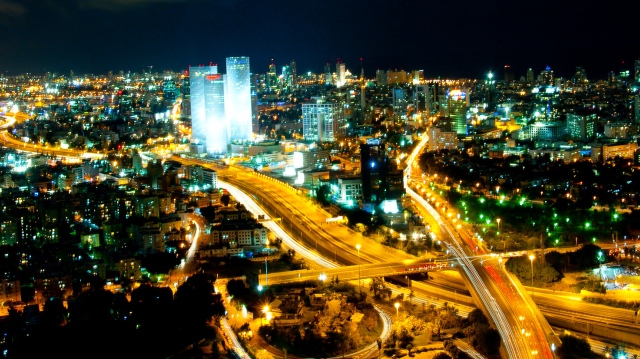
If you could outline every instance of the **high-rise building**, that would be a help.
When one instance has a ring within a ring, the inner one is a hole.
[[[392,85],[402,85],[407,83],[407,74],[404,70],[400,69],[402,70],[387,71],[387,84]]]
[[[267,82],[267,87],[271,90],[276,90],[278,85],[278,81],[276,70],[276,66],[273,59],[272,59],[270,64],[269,64],[266,82]]]
[[[366,144],[360,144],[362,189],[362,199],[365,211],[372,208],[366,204],[376,206],[384,202],[395,203],[397,204],[405,194],[403,184],[403,173],[399,171],[394,161],[390,161],[385,152],[385,144],[379,139],[369,139]],[[387,213],[389,210],[385,208],[381,211]],[[390,212],[397,212],[397,207],[396,210]]]
[[[566,133],[570,135],[572,139],[586,141],[593,137],[595,133],[595,125],[597,117],[595,113],[568,113],[566,122],[567,126]]]
[[[407,101],[406,102],[405,90],[402,88],[397,87],[392,89],[392,102],[394,110],[395,111],[401,113],[405,111],[406,111]]]
[[[418,112],[426,112],[428,115],[431,111],[431,101],[430,96],[429,85],[424,84],[420,84],[415,86],[414,93],[414,106]]]
[[[575,73],[573,78],[573,82],[577,84],[585,83],[588,81],[587,78],[586,72],[583,67],[578,66],[577,68],[576,66],[576,73]]]
[[[383,86],[387,86],[388,84],[387,72],[379,69],[376,72],[376,79],[377,85],[378,87]]]
[[[636,95],[634,98],[634,119],[635,123],[640,123],[640,95]]]
[[[413,84],[417,84],[421,83],[424,79],[424,70],[413,70],[412,73],[412,82]]]
[[[447,95],[447,115],[451,120],[451,130],[455,132],[459,135],[467,135],[467,110],[469,106],[469,98],[465,90],[450,90]]]
[[[175,84],[175,82],[172,77],[168,77],[164,79],[163,86],[163,100],[166,101],[169,106],[171,106],[178,96],[179,92]]]
[[[338,137],[344,136],[346,129],[346,123],[343,118],[341,109],[338,103],[318,103],[314,104],[302,104],[303,130],[304,138],[308,140],[323,141],[333,141]]]
[[[514,81],[514,75],[512,71],[511,66],[507,64],[507,65],[504,66],[504,81],[506,82],[510,82]]]
[[[331,67],[328,61],[324,67],[324,75],[325,85],[331,85],[332,83],[332,78]]]
[[[228,57],[226,60],[226,69],[227,73],[225,79],[224,107],[226,115],[226,121],[229,134],[229,140],[234,141],[238,140],[243,141],[252,139],[252,129],[251,98],[250,63],[248,57]]]
[[[190,98],[192,125],[192,141],[196,144],[204,144],[208,153],[226,153],[227,145],[229,142],[228,132],[225,115],[225,88],[223,79],[221,75],[217,73],[217,65],[207,66],[189,67],[190,89]]]
[[[544,85],[552,86],[554,83],[554,74],[552,69],[548,66],[546,66],[545,70],[540,73],[539,78],[539,82]]]
[[[294,86],[296,85],[297,77],[297,73],[296,62],[295,60],[291,60],[290,66],[291,76],[292,85]]]
[[[287,88],[291,87],[292,83],[291,78],[291,73],[290,66],[285,64],[282,68],[281,77],[282,81],[281,86],[282,84],[282,88]]]
[[[530,83],[534,81],[534,73],[532,68],[529,68],[526,73],[526,81]]]
[[[252,132],[255,134],[259,134],[260,130],[259,118],[258,101],[257,86],[258,82],[257,75],[253,75],[251,78],[251,110]]]
[[[457,133],[452,131],[450,132],[444,131],[440,128],[436,127],[429,127],[427,131],[428,135],[428,151],[434,151],[446,149],[449,150],[458,149],[458,142]]]
[[[336,65],[336,77],[337,75],[336,85],[337,87],[341,87],[345,85],[346,83],[346,64],[339,61]]]

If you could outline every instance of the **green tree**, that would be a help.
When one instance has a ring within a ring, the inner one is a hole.
[[[204,273],[198,273],[188,278],[186,282],[179,287],[175,295],[174,300],[178,316],[180,319],[184,330],[203,330],[212,317],[218,317],[224,315],[225,311],[221,294],[215,292],[214,287],[215,277]]]
[[[530,259],[526,256],[519,257],[510,257],[505,264],[505,268],[517,276],[522,283],[530,283],[532,276]],[[541,283],[550,283],[558,281],[561,277],[560,273],[548,263],[544,262],[542,264],[539,260],[533,262],[533,274],[534,282]]]
[[[559,339],[560,339],[562,344],[557,348],[556,353],[560,359],[570,359],[589,358],[593,356],[590,345],[585,339],[579,338],[569,335],[561,335]]]
[[[433,359],[452,359],[452,357],[446,353],[444,352],[439,352],[433,356]]]
[[[327,206],[329,205],[331,201],[330,200],[331,190],[329,186],[325,184],[322,184],[318,189],[316,193],[316,197],[318,202],[323,206]]]
[[[487,328],[486,330],[478,332],[475,338],[474,348],[484,355],[491,357],[498,354],[501,341],[500,336],[496,329],[491,328]]]

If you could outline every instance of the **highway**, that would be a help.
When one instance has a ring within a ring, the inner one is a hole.
[[[437,221],[439,226],[447,235],[445,242],[449,251],[457,257],[460,265],[461,272],[473,288],[472,295],[477,298],[481,307],[501,336],[503,344],[501,348],[508,358],[554,358],[552,348],[561,344],[546,321],[539,312],[531,299],[514,284],[499,264],[488,261],[473,262],[468,258],[487,253],[482,248],[462,225],[454,225],[456,218],[451,221],[440,214],[418,194],[411,190],[407,184],[407,179],[411,177],[412,170],[415,166],[415,159],[422,151],[428,140],[425,135],[409,157],[404,174],[406,193],[413,199],[414,203],[420,206],[425,210]]]
[[[358,280],[359,277],[364,278],[378,277],[394,275],[404,275],[422,273],[432,273],[433,271],[450,270],[453,268],[453,264],[448,261],[441,261],[435,262],[431,260],[423,259],[417,259],[415,260],[407,260],[400,262],[386,262],[358,265],[354,265],[335,267],[328,267],[323,269],[309,270],[301,270],[273,273],[268,275],[269,283],[273,284],[284,283],[299,281],[318,280],[323,273],[327,278],[337,276],[342,280]],[[267,275],[263,274],[259,276],[262,283],[266,282]]]
[[[310,248],[301,244],[293,238],[274,221],[266,221],[262,224],[271,230],[282,239],[284,245],[289,248],[294,249],[298,254],[315,263],[316,267],[323,268],[328,271],[339,267],[339,264],[326,259]],[[253,199],[239,189],[232,185],[223,181],[219,181],[219,186],[224,188],[238,201],[242,204],[255,215],[268,215],[264,211]],[[385,312],[375,307],[383,321],[383,330],[380,339],[385,342],[391,330],[391,319]],[[348,354],[348,357],[359,357],[366,358],[372,356],[377,352],[377,343],[374,342],[366,347],[356,352]],[[275,273],[275,277],[284,276],[295,279],[297,273],[298,280],[304,272],[307,277],[311,271],[304,270],[294,272]],[[223,320],[224,328],[227,335],[235,345],[239,345],[236,336],[226,322],[226,320]],[[315,273],[308,278],[314,280],[318,279],[318,275]],[[236,347],[236,352],[246,355],[246,352],[242,351]],[[265,273],[264,278],[267,284],[267,276]],[[270,275],[273,279],[274,274]]]
[[[1,126],[0,136],[2,137],[2,144],[6,147],[13,148],[18,151],[41,153],[62,158],[79,158],[77,159],[85,158],[100,159],[104,157],[104,154],[79,150],[69,149],[65,149],[58,147],[54,147],[44,146],[33,143],[28,143],[16,138],[12,135],[8,133],[6,128],[10,125],[6,125]]]
[[[226,188],[252,212],[266,214],[257,204],[251,209],[253,198],[264,207],[275,209],[276,218],[281,218],[282,224],[289,227],[289,233],[300,233],[299,240],[291,237],[274,222],[264,222],[266,226],[283,239],[286,245],[305,257],[310,258],[317,268],[331,268],[341,264],[373,263],[409,259],[414,257],[403,252],[385,247],[343,226],[324,223],[329,215],[298,193],[289,185],[258,173],[232,167],[224,170],[218,168],[221,180],[220,186]],[[540,324],[537,309],[527,294],[518,289],[500,266],[496,265],[473,263],[469,258],[479,253],[473,253],[474,242],[464,230],[459,233],[416,193],[407,188],[407,193],[427,210],[438,224],[442,233],[447,233],[451,240],[448,244],[450,250],[458,256],[462,270],[476,290],[476,294],[486,311],[493,312],[489,315],[502,336],[505,350],[509,358],[517,358],[538,356],[553,357],[550,344],[559,345],[546,321]],[[78,156],[87,154],[80,151],[54,149],[21,142],[3,131],[2,135],[6,146],[30,152],[48,152],[63,156]],[[212,166],[202,161],[179,158],[182,163]],[[241,199],[244,190],[255,194]],[[461,246],[455,242],[461,238],[467,246]],[[526,328],[521,325],[523,315],[526,319]],[[356,251],[356,244],[361,244],[361,249]],[[89,154],[96,157],[102,154]]]

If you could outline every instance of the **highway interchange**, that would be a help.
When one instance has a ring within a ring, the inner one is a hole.
[[[554,358],[553,349],[561,344],[544,316],[562,316],[585,321],[627,327],[631,330],[636,330],[632,310],[607,308],[605,316],[601,307],[576,300],[576,296],[564,296],[535,289],[535,303],[523,286],[503,269],[497,261],[474,261],[469,259],[485,254],[468,231],[456,227],[427,203],[422,197],[407,187],[407,192],[417,204],[432,216],[431,223],[438,222],[440,233],[449,236],[445,242],[451,253],[455,255],[465,282],[471,290],[470,294],[489,316],[503,338],[504,356],[510,358]],[[182,158],[172,157],[186,164],[198,164],[212,167],[219,171],[219,185],[227,190],[256,215],[262,214],[280,220],[263,222],[265,226],[283,239],[285,244],[310,261],[315,269],[335,268],[341,265],[408,261],[416,258],[401,251],[388,248],[342,225],[325,223],[330,215],[302,196],[298,190],[285,183],[260,173],[232,166],[223,169],[199,159]],[[59,156],[100,157],[104,155],[57,148],[49,148],[33,144],[28,145],[7,134],[5,129],[2,133],[4,146],[27,152],[48,152]],[[439,303],[439,299],[416,292],[415,302]],[[183,266],[188,266],[197,247],[197,240],[193,240],[190,257]],[[460,304],[461,313],[470,311],[473,307]],[[409,164],[420,151],[421,146],[417,146],[416,151],[410,156]],[[263,207],[269,209],[271,213],[266,213]],[[596,348],[602,344],[594,342]]]

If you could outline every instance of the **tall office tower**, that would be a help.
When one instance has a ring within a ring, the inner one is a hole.
[[[382,86],[386,86],[388,85],[387,72],[379,69],[377,70],[376,71],[376,79],[377,85],[378,87]]]
[[[256,73],[251,76],[251,107],[252,129],[253,134],[259,134],[260,132],[259,120],[258,99],[257,89],[258,83],[258,77]]]
[[[226,153],[229,140],[225,116],[225,85],[221,75],[217,73],[217,65],[207,66],[189,67],[190,98],[192,125],[192,142],[198,144],[204,143],[207,153]]]
[[[401,114],[405,111],[406,111],[406,107],[407,103],[404,89],[400,88],[393,88],[392,91],[392,103],[394,110],[395,111]]]
[[[514,75],[510,66],[508,64],[504,66],[504,81],[506,82],[510,82],[514,81]]]
[[[585,83],[588,81],[587,78],[586,72],[583,67],[578,66],[577,68],[576,66],[576,73],[574,74],[573,81],[574,83],[579,84]]]
[[[429,85],[424,84],[420,84],[415,86],[414,93],[414,106],[418,112],[424,112],[429,115],[431,111],[431,104],[429,90]]]
[[[360,80],[364,81],[364,73],[363,60],[364,59],[360,58],[361,69],[360,76]]]
[[[407,74],[403,69],[399,70],[399,72],[396,68],[394,71],[389,70],[387,73],[387,84],[392,85],[402,85],[407,83]]]
[[[469,106],[469,98],[467,95],[465,89],[461,90],[450,90],[447,95],[447,115],[451,120],[451,130],[455,132],[459,135],[467,135],[467,110]]]
[[[167,102],[170,107],[174,100],[175,101],[179,93],[174,81],[171,77],[166,77],[163,81],[163,100]]]
[[[330,63],[326,63],[324,69],[325,85],[331,85],[332,83],[332,79],[331,68],[329,64]]]
[[[344,136],[346,129],[346,122],[342,113],[340,105],[335,103],[318,103],[314,104],[302,104],[303,130],[303,135],[306,140],[311,140],[324,142],[333,141],[338,137]]]
[[[539,76],[540,80],[540,82],[544,85],[552,86],[554,83],[554,77],[553,70],[548,66],[547,66],[544,71],[541,72]]]
[[[413,70],[412,73],[412,82],[415,86],[416,85],[420,83],[424,80],[424,70]]]
[[[640,123],[640,95],[636,95],[634,98],[634,119],[635,123]]]
[[[567,114],[566,123],[566,133],[570,135],[572,139],[582,141],[586,141],[592,138],[595,134],[595,126],[597,119],[596,114],[592,114],[585,112],[581,112],[577,113],[571,113]]]
[[[529,68],[526,73],[526,81],[530,83],[534,81],[534,73],[532,69],[533,68]]]
[[[366,84],[363,82],[360,86],[360,110],[364,112],[366,112]]]
[[[338,62],[336,65],[336,72],[337,78],[336,85],[338,88],[344,86],[346,83],[346,64],[343,63],[338,60]]]
[[[268,68],[267,79],[267,87],[271,90],[276,90],[278,86],[278,80],[276,70],[276,66],[273,59],[272,59],[270,64]]]
[[[394,161],[390,161],[386,154],[384,143],[379,139],[369,139],[366,144],[360,144],[361,168],[362,187],[363,201],[365,210],[372,209],[372,205],[376,206],[381,203],[385,202],[382,211],[386,213],[397,213],[397,204],[405,194],[403,183],[403,173],[399,171]],[[395,206],[387,206],[386,203],[395,203]]]
[[[636,84],[640,84],[640,58],[639,60],[635,60],[635,67],[634,72],[635,80]]]
[[[224,104],[227,126],[229,133],[229,141],[239,140],[244,141],[253,139],[252,132],[251,97],[250,66],[249,57],[228,57],[226,60],[226,66]]]
[[[281,84],[283,89],[284,88],[289,88],[292,86],[291,75],[291,70],[289,65],[286,65],[282,67],[281,78],[283,83]]]
[[[292,84],[295,88],[295,86],[297,82],[297,73],[296,62],[295,60],[291,60],[290,65],[291,76]]]

